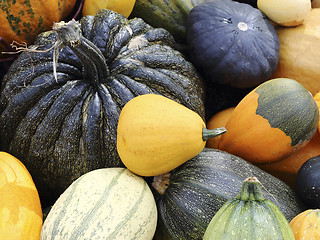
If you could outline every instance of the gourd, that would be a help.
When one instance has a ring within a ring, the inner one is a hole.
[[[76,4],[76,0],[59,0],[49,1],[35,0],[31,1],[18,0],[14,1],[0,1],[0,36],[6,40],[10,45],[13,40],[20,43],[32,44],[36,38],[38,34],[44,31],[50,30],[54,22],[58,22],[66,18],[72,11]]]
[[[54,204],[44,222],[40,239],[114,239],[120,240],[127,239],[132,239],[143,240],[152,239],[157,225],[157,210],[155,200],[149,187],[144,179],[135,175],[125,168],[102,168],[87,173],[83,175],[71,184],[58,199]]]
[[[257,7],[273,21],[277,24],[288,27],[294,27],[302,24],[309,14],[311,9],[311,0],[298,0],[294,1],[290,0],[281,1],[281,2],[274,0],[257,0]]]
[[[221,136],[218,147],[220,149],[239,156],[248,161],[255,164],[262,164],[275,162],[287,157],[308,143],[314,135],[317,129],[319,121],[319,110],[315,101],[310,93],[301,84],[294,80],[286,78],[279,78],[266,81],[257,87],[244,97],[235,108],[226,125],[227,132]]]
[[[107,9],[112,10],[121,14],[125,16],[125,17],[129,17],[132,11],[135,4],[135,0],[85,0],[84,3],[82,10],[82,14],[83,16],[90,15],[94,15],[99,11],[102,9]]]
[[[218,136],[225,132],[225,128],[219,128],[211,130],[206,129],[204,121],[197,113],[182,105],[170,99],[160,95],[154,94],[144,94],[136,97],[130,100],[123,108],[120,114],[117,129],[117,150],[122,161],[129,170],[141,176],[155,176],[167,173],[198,154],[202,151],[205,146],[207,139]]]
[[[244,179],[250,176],[258,176],[263,187],[262,191],[265,198],[269,199],[277,205],[288,221],[306,208],[293,190],[280,180],[262,170],[246,161],[234,155],[216,149],[204,148],[203,151],[171,172],[163,175],[154,177],[152,185],[156,191],[155,196],[157,204],[159,218],[155,238],[160,240],[164,239],[168,240],[175,239],[192,239],[196,240],[202,238],[207,227],[214,215],[222,206],[227,200],[235,197],[242,185]]]
[[[39,196],[35,185],[26,167],[16,158],[10,154],[2,151],[0,153],[0,234],[0,239],[30,240],[39,239],[42,226],[42,211]]]
[[[319,83],[320,74],[319,70],[320,66],[320,62],[318,61],[318,57],[320,54],[320,34],[318,30],[320,26],[319,17],[320,19],[320,9],[316,8],[313,8],[308,16],[301,25],[294,27],[277,27],[277,32],[280,42],[280,52],[279,63],[272,77],[273,78],[280,78],[285,77],[294,79],[299,82],[309,91],[314,95],[319,91],[320,87],[320,81]]]
[[[227,201],[213,217],[206,230],[204,236],[203,240],[238,239],[259,239],[272,240],[276,239],[291,240],[295,239],[289,223],[282,213],[274,203],[264,197],[261,190],[261,185],[259,181],[256,177],[250,177],[245,179],[238,195],[234,198]]]
[[[11,66],[3,81],[0,103],[0,144],[3,149],[19,158],[26,166],[33,177],[43,203],[50,205],[73,181],[86,172],[103,167],[124,167],[116,151],[116,132],[119,114],[126,102],[138,95],[150,93],[163,95],[188,107],[204,117],[204,83],[194,67],[182,54],[175,50],[175,43],[173,38],[166,30],[153,28],[141,19],[137,18],[129,20],[122,15],[109,10],[102,10],[97,15],[84,17],[78,22],[74,21],[57,23],[54,30],[42,33],[35,44],[27,52],[23,52]],[[59,50],[53,46],[66,46]]]
[[[225,127],[226,123],[231,115],[235,107],[231,107],[220,111],[211,117],[207,122],[207,129],[213,129],[223,127]],[[218,148],[218,143],[221,137],[221,135],[216,137],[208,139],[206,143],[206,147],[213,148]]]
[[[302,165],[297,174],[296,179],[296,190],[299,195],[304,203],[307,207],[308,208],[320,208],[320,201],[319,197],[320,191],[320,157],[319,155],[309,159],[305,162]]]
[[[320,214],[320,210],[318,209],[308,209],[299,214],[291,220],[290,225],[293,231],[295,238],[295,240],[314,239],[320,239],[320,220],[319,222]]]
[[[163,28],[169,31],[173,35],[177,42],[184,44],[186,43],[186,31],[187,17],[191,9],[201,3],[207,0],[177,0],[173,1],[153,0],[136,0],[136,2],[130,17],[139,17],[145,20],[149,24],[155,27]]]
[[[216,0],[202,3],[194,7],[189,13],[187,23],[187,42],[188,52],[191,60],[194,64],[205,77],[206,80],[239,88],[246,88],[255,87],[270,78],[276,69],[279,58],[279,41],[276,30],[272,25],[259,10],[247,4],[229,0]]]

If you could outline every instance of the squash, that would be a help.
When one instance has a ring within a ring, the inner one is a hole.
[[[264,197],[261,190],[261,185],[259,181],[256,177],[250,177],[245,179],[238,195],[234,198],[227,201],[213,217],[206,230],[204,236],[203,240],[218,240],[226,239],[230,240],[243,239],[257,239],[272,240],[276,239],[291,240],[295,239],[292,231],[288,222],[282,213],[274,203]]]
[[[41,234],[41,240],[49,239],[53,240],[62,239],[113,239],[121,240],[125,239],[148,240],[152,239],[156,229],[157,221],[157,210],[155,200],[149,187],[144,179],[135,175],[125,168],[102,168],[87,173],[83,175],[70,185],[54,204],[47,217],[44,222]]]
[[[290,155],[308,143],[314,135],[317,129],[319,121],[319,110],[315,101],[312,96],[301,84],[294,80],[285,78],[279,78],[266,81],[246,95],[235,108],[226,125],[227,132],[221,136],[218,147],[220,149],[239,156],[248,161],[255,164],[269,163],[281,160]]]
[[[302,24],[309,14],[311,9],[311,0],[294,0],[296,1],[288,0],[283,0],[280,2],[276,0],[258,0],[257,5],[258,9],[268,16],[271,20],[277,24],[288,27],[294,27]]]
[[[235,107],[230,107],[219,112],[212,116],[207,122],[207,129],[213,129],[222,127],[226,127],[225,126],[231,115]],[[208,139],[206,143],[206,147],[213,148],[218,148],[218,143],[220,139],[221,135],[216,137]]]
[[[314,98],[315,101],[318,107],[318,108],[320,112],[320,91],[316,93],[313,98]],[[320,122],[319,120],[318,129],[319,134],[320,132]]]
[[[123,108],[119,117],[117,129],[117,150],[122,161],[129,170],[141,176],[154,176],[164,174],[172,170],[201,152],[205,146],[207,139],[217,136],[225,132],[225,127],[211,130],[206,129],[204,121],[197,113],[182,105],[170,99],[160,95],[154,94],[147,94],[138,96],[130,100]]]
[[[0,103],[0,147],[19,158],[29,170],[37,186],[42,202],[50,205],[73,181],[86,172],[103,167],[124,167],[116,151],[116,133],[118,118],[122,107],[132,98],[138,95],[150,93],[163,95],[184,105],[204,117],[204,84],[195,68],[181,53],[174,49],[176,43],[171,35],[164,29],[155,29],[138,18],[128,20],[122,15],[110,10],[101,10],[97,15],[83,17],[79,22],[73,21],[56,23],[54,30],[42,33],[32,49],[37,48],[36,52],[31,51],[23,52],[11,66],[3,81]],[[58,51],[52,46],[66,46]]]
[[[146,22],[154,27],[158,27],[163,28],[169,31],[174,37],[177,42],[184,44],[186,43],[186,31],[187,17],[191,9],[201,3],[207,0],[177,0],[173,1],[153,0],[136,0],[136,2],[131,15],[130,14],[130,18],[137,17],[144,19]]]
[[[289,27],[280,27],[276,28],[280,43],[280,54],[279,63],[276,70],[271,78],[282,78],[282,77],[294,79],[299,82],[314,96],[320,89],[320,61],[318,61],[320,54],[320,34],[319,30],[320,26],[320,9],[314,7],[302,25],[295,27],[287,28]]]
[[[293,231],[295,238],[295,240],[316,239],[320,239],[320,210],[318,209],[308,209],[299,214],[291,220],[290,225]]]
[[[0,1],[0,36],[6,40],[10,45],[12,41],[29,44],[33,43],[39,33],[51,29],[54,22],[58,22],[66,18],[72,11],[76,4],[76,0],[56,0],[52,1],[32,0],[28,1],[22,0],[17,0],[13,1]]]
[[[187,40],[188,52],[190,59],[204,76],[206,80],[239,88],[247,88],[254,87],[270,78],[277,66],[279,58],[279,40],[275,29],[259,10],[247,4],[229,0],[216,0],[202,3],[194,7],[190,12],[188,16],[187,27]]]
[[[320,208],[320,201],[319,197],[320,193],[320,155],[308,159],[306,162],[305,161],[302,165],[297,174],[296,179],[296,190],[300,197],[307,207],[308,208]]]
[[[102,9],[107,9],[112,10],[121,14],[125,16],[125,17],[129,17],[133,9],[135,2],[135,0],[85,0],[84,3],[82,10],[82,14],[83,16],[90,15],[95,15],[96,13]]]
[[[277,205],[288,221],[305,209],[305,207],[294,191],[283,182],[246,161],[234,155],[216,149],[204,148],[204,150],[195,157],[180,166],[171,172],[163,175],[154,177],[152,185],[155,190],[155,195],[159,216],[155,239],[160,240],[182,239],[193,240],[202,239],[204,233],[209,223],[215,214],[227,200],[235,197],[242,185],[244,179],[250,176],[258,176],[263,187],[262,191],[265,198],[269,199]]]
[[[0,232],[0,239],[31,240],[39,239],[42,226],[42,211],[39,196],[35,185],[26,167],[16,158],[10,154],[5,152],[0,152]]]
[[[320,1],[318,0],[311,0],[311,4],[312,8],[319,8],[320,6]]]

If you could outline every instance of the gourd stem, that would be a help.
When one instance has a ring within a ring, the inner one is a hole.
[[[203,128],[202,135],[203,141],[206,141],[211,138],[216,137],[220,135],[221,135],[227,131],[225,127],[221,127],[219,128],[213,129],[209,129]]]
[[[239,193],[236,198],[236,199],[244,201],[261,201],[265,200],[261,190],[261,184],[257,178],[255,177],[250,177],[246,179],[245,179],[243,183],[242,187]]]
[[[171,173],[167,173],[162,175],[156,176],[155,176],[152,183],[152,187],[161,195],[163,195],[170,184],[170,179]]]
[[[82,63],[83,67],[83,71],[84,79],[94,83],[100,82],[104,79],[109,76],[109,69],[106,63],[105,58],[99,48],[96,46],[89,40],[82,36],[79,22],[78,22],[73,19],[67,23],[62,21],[54,24],[53,29],[58,35],[59,41],[64,45],[68,46],[78,57]]]

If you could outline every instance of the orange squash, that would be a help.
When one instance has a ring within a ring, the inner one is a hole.
[[[42,211],[38,193],[33,181],[28,171],[22,163],[15,157],[5,152],[0,152],[0,228],[0,239],[21,240],[33,240],[40,239],[40,236],[42,224]]]
[[[225,127],[226,123],[230,117],[235,107],[231,107],[226,109],[225,109],[213,115],[207,122],[207,129],[214,129],[222,127]],[[218,147],[218,143],[220,139],[221,135],[220,136],[216,136],[218,137],[208,139],[206,143],[206,147],[217,149]]]
[[[227,132],[221,136],[218,147],[220,149],[238,156],[252,163],[257,164],[276,162],[287,157],[305,145],[311,140],[317,129],[319,121],[319,109],[311,94],[301,84],[294,80],[285,78],[273,79],[263,83],[246,95],[235,108],[226,125]]]
[[[295,238],[295,240],[316,240],[320,239],[320,210],[318,209],[308,209],[299,214],[290,221],[290,226],[293,231]]]

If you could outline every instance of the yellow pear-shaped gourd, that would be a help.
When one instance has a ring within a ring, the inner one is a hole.
[[[130,100],[123,108],[120,114],[117,131],[117,150],[122,161],[127,168],[136,174],[143,176],[154,176],[166,173],[172,170],[195,156],[203,150],[207,139],[221,134],[225,132],[225,128],[221,128],[210,130],[206,130],[204,121],[197,113],[182,105],[166,97],[155,94],[147,94],[138,96]]]

